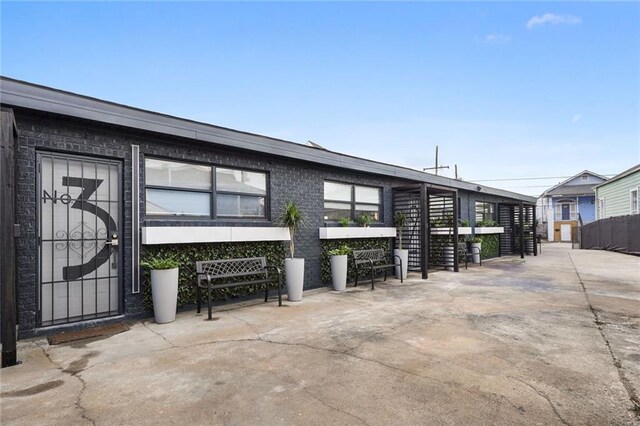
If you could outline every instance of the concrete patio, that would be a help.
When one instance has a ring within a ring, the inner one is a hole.
[[[365,285],[339,294],[325,289],[305,293],[303,301],[278,308],[276,300],[229,305],[215,311],[215,322],[191,311],[181,313],[173,324],[159,325],[150,320],[132,324],[129,332],[52,347],[43,339],[19,342],[19,357],[24,364],[1,370],[1,423],[6,424],[318,424],[500,424],[640,424],[639,412],[632,401],[640,392],[640,258],[608,252],[571,250],[566,244],[547,244],[539,257],[494,259],[459,273],[435,272],[426,281],[412,275],[402,284],[394,280],[378,284],[375,292]]]

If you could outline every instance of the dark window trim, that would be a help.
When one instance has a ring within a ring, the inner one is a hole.
[[[247,192],[227,191],[216,191],[216,194],[233,195],[245,196],[258,197],[266,197],[266,191],[263,195],[263,193],[251,193]]]
[[[474,204],[474,208],[476,224],[478,221],[478,215],[481,215],[483,217],[479,221],[488,221],[486,220],[496,221],[496,203],[488,201],[475,200]],[[478,204],[484,205],[483,206],[482,210],[478,210]],[[486,210],[486,206],[491,206],[489,211]],[[491,217],[487,217],[488,214]]]
[[[205,221],[218,220],[230,222],[235,220],[238,221],[271,221],[271,198],[270,171],[261,169],[255,169],[244,167],[237,167],[214,163],[207,163],[196,160],[193,161],[161,156],[148,156],[143,154],[142,159],[144,172],[142,173],[144,185],[143,187],[145,199],[145,213],[144,217],[153,220],[190,220]],[[189,165],[206,166],[211,168],[211,190],[175,187],[160,185],[146,185],[146,159],[179,163]],[[210,210],[209,215],[203,216],[169,214],[165,215],[157,214],[147,214],[146,209],[146,189],[156,189],[189,192],[207,193],[210,194]],[[251,193],[245,193],[226,191],[216,191],[216,172],[218,168],[237,171],[244,171],[261,174],[265,175],[265,194]],[[217,194],[246,196],[265,199],[265,212],[264,216],[239,216],[217,215]]]
[[[156,185],[145,185],[145,190],[148,189],[152,189],[169,190],[174,191],[189,192],[208,193],[210,194],[214,191],[210,190],[185,188],[179,187],[175,187]]]
[[[325,179],[323,182],[323,193],[324,191],[324,183],[328,182],[336,184],[346,185],[351,187],[351,200],[349,201],[330,199],[324,198],[324,192],[323,195],[323,204],[329,202],[342,204],[350,206],[350,220],[355,221],[356,219],[355,213],[357,205],[372,206],[377,206],[379,210],[378,211],[380,217],[379,220],[373,220],[372,223],[384,223],[384,191],[383,187],[370,185],[347,182]],[[380,204],[365,202],[356,202],[356,187],[377,189],[379,194],[380,200]],[[337,223],[337,221],[329,219],[324,222],[333,223]]]

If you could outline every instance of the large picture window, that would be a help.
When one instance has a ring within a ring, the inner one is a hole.
[[[178,216],[216,218],[266,218],[267,177],[265,173],[154,159],[145,159],[146,214],[152,216]]]
[[[335,182],[325,181],[324,186],[324,220],[335,221],[345,217],[354,220],[358,217],[365,214],[369,215],[374,221],[381,221],[382,201],[381,188],[348,184]]]
[[[495,221],[495,204],[493,203],[482,202],[476,201],[475,204],[476,223],[480,222],[489,221]]]

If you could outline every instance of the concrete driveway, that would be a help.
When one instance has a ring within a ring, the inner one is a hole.
[[[181,313],[173,324],[158,325],[151,321],[132,324],[131,330],[111,337],[49,347],[44,339],[19,343],[19,358],[25,363],[1,370],[1,419],[3,424],[312,424],[368,424],[372,425],[405,424],[640,424],[639,412],[632,401],[640,392],[640,258],[607,252],[571,250],[566,244],[546,244],[540,257],[497,259],[455,274],[443,271],[432,273],[427,281],[411,276],[403,285],[393,279],[371,291],[365,286],[339,293],[323,289],[305,293],[304,300],[278,309],[276,301],[229,306],[217,311],[211,323],[192,311]]]

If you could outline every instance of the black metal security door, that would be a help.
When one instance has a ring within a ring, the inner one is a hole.
[[[120,282],[119,269],[121,256],[118,244],[120,233],[120,163],[106,160],[43,153],[38,155],[38,189],[39,297],[39,321],[41,326],[59,324],[116,315],[121,312]]]

